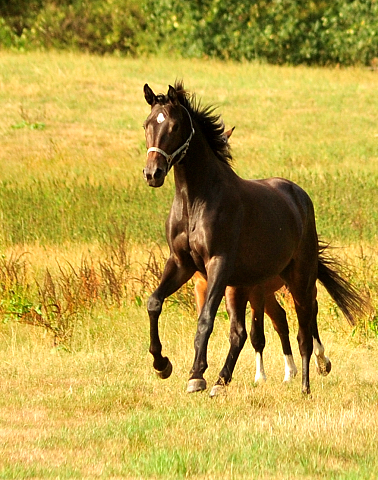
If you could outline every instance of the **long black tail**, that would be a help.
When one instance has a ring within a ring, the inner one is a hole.
[[[342,277],[338,270],[340,270],[341,266],[336,260],[325,253],[325,252],[329,245],[319,244],[318,273],[318,279],[323,285],[351,325],[356,325],[356,316],[364,316],[368,311],[368,304],[367,299],[362,296],[346,279]]]

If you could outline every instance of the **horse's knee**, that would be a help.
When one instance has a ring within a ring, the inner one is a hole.
[[[230,331],[230,342],[231,344],[236,346],[241,349],[244,345],[246,341],[247,337],[247,333],[245,328],[235,328]]]
[[[197,335],[206,337],[210,336],[213,330],[213,321],[210,320],[212,319],[203,318],[199,320],[198,325],[197,331]]]
[[[286,315],[284,316],[285,317],[272,319],[272,324],[276,332],[281,336],[289,336],[289,329],[286,317]]]
[[[158,298],[153,295],[151,295],[148,300],[147,303],[147,309],[148,313],[156,313],[160,314],[160,313],[162,309],[162,303]]]

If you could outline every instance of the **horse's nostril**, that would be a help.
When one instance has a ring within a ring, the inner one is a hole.
[[[154,174],[154,179],[158,179],[161,178],[164,172],[162,169],[158,168],[157,168]]]
[[[152,176],[151,174],[146,172],[146,169],[143,169],[143,174],[146,181],[148,181],[152,180]]]

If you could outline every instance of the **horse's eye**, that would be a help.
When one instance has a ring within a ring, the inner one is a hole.
[[[178,124],[174,124],[172,127],[172,132],[176,132],[178,130],[179,126]]]

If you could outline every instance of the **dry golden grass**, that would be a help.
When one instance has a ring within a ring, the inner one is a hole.
[[[267,324],[266,371],[269,379],[266,385],[253,386],[254,364],[252,347],[248,344],[243,351],[226,397],[210,399],[207,394],[189,395],[185,394],[186,382],[193,354],[194,318],[168,307],[162,317],[162,342],[175,367],[172,377],[163,382],[154,375],[147,349],[147,324],[143,308],[130,307],[115,312],[99,313],[83,322],[77,332],[77,347],[70,354],[48,349],[48,340],[42,331],[15,324],[3,327],[1,336],[2,394],[0,405],[1,427],[0,467],[7,478],[36,476],[41,477],[53,476],[90,478],[94,476],[134,478],[229,478],[374,478],[378,468],[376,460],[376,435],[378,419],[378,403],[377,342],[372,340],[357,347],[344,335],[322,330],[322,338],[333,364],[333,370],[327,378],[317,377],[312,366],[312,397],[305,399],[300,395],[300,377],[288,386],[283,385],[283,361],[277,336]],[[228,322],[220,315],[210,342],[208,380],[210,385],[216,378],[227,351]],[[292,330],[295,360],[299,366],[299,356]]]

